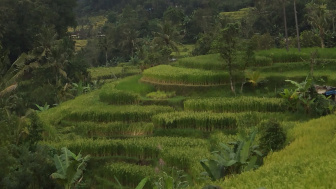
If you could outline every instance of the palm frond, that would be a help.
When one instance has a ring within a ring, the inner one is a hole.
[[[0,92],[0,97],[1,97],[6,94],[10,93],[15,90],[18,86],[18,84],[16,83],[12,85],[11,85]]]

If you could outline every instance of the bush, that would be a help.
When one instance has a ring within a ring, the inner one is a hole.
[[[273,37],[268,33],[261,35],[260,34],[256,34],[251,38],[251,42],[257,51],[258,50],[264,50],[273,48],[275,45],[275,43]]]
[[[285,144],[286,139],[286,135],[284,131],[280,125],[276,120],[269,120],[260,123],[261,132],[260,143],[260,147],[263,153],[266,154],[271,151],[277,151],[283,148]]]
[[[192,55],[194,55],[195,56],[208,54],[211,49],[211,45],[214,38],[215,37],[210,34],[201,34],[200,38],[197,40],[194,50],[193,48]]]
[[[300,41],[301,47],[318,47],[322,44],[320,44],[320,40],[318,36],[319,35],[314,34],[314,32],[307,30],[302,32],[301,31],[300,37]]]
[[[152,92],[146,95],[146,97],[148,97],[154,99],[165,99],[176,96],[176,95],[174,91],[172,92],[156,91],[157,92]]]

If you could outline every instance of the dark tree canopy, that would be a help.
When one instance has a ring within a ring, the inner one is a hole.
[[[0,41],[2,42],[2,46],[8,50],[11,61],[15,60],[21,53],[34,49],[33,48],[37,39],[37,34],[41,33],[41,28],[46,27],[53,27],[57,33],[59,38],[65,36],[68,26],[76,26],[75,15],[73,10],[76,5],[76,0],[37,0],[33,1],[27,0],[0,0],[0,25],[1,29],[0,34]]]

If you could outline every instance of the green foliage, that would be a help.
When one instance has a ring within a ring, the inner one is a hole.
[[[121,105],[132,104],[138,104],[139,102],[140,96],[137,94],[132,93],[130,92],[118,90],[113,89],[113,90],[106,91],[102,90],[99,94],[99,97],[100,101],[105,102],[106,102],[109,104]]]
[[[131,123],[116,122],[106,123],[84,122],[70,122],[62,121],[62,125],[68,125],[70,126],[69,130],[66,131],[71,133],[71,132],[90,138],[104,137],[121,136],[134,136],[149,135],[153,133],[154,127],[152,123],[139,122],[135,123]]]
[[[192,129],[163,129],[157,128],[153,131],[153,135],[156,136],[161,136],[178,137],[182,137],[199,138],[203,138],[203,132],[199,130]]]
[[[303,112],[309,115],[315,115],[319,116],[329,114],[334,108],[334,107],[327,98],[323,97],[317,93],[315,87],[311,84],[313,84],[313,77],[309,74],[304,81],[300,83],[290,80],[286,80],[286,81],[291,83],[291,84],[295,85],[296,89],[292,90],[286,89],[280,94],[286,100],[288,108],[290,111],[294,111]]]
[[[83,173],[86,168],[87,164],[87,163],[90,159],[90,156],[88,155],[84,157],[83,158],[81,154],[76,155],[69,150],[65,147],[64,147],[60,150],[62,150],[62,154],[58,156],[59,155],[54,155],[54,162],[57,169],[57,171],[51,174],[51,178],[55,180],[64,186],[65,189],[75,188],[79,185],[83,178]]]
[[[280,112],[284,110],[284,103],[285,101],[279,98],[270,98],[248,97],[238,97],[234,98],[216,98],[194,99],[186,100],[184,103],[184,110],[202,111],[225,112],[241,112],[247,111],[270,112]]]
[[[210,33],[206,33],[204,34],[200,34],[200,36],[195,45],[195,47],[192,52],[192,55],[197,56],[201,55],[205,55],[209,53],[211,50],[212,46],[212,42],[215,38],[216,37],[212,34]]]
[[[255,56],[255,60],[250,63],[250,66],[259,67],[267,66],[271,66],[273,62],[272,59],[272,58],[264,56]]]
[[[271,151],[278,151],[282,149],[284,147],[286,139],[286,134],[281,126],[279,122],[273,119],[269,119],[271,120],[261,122],[259,127],[261,131],[260,132],[261,137],[260,135],[259,143],[261,151],[265,154],[267,154]]]
[[[91,89],[90,85],[89,84],[86,86],[84,85],[82,81],[81,80],[78,84],[76,83],[72,83],[72,88],[71,90],[75,92],[75,95],[78,95],[76,96],[84,94],[90,91]]]
[[[233,76],[236,71],[237,67],[236,56],[237,56],[238,46],[238,36],[240,31],[240,27],[238,23],[232,24],[230,23],[223,29],[219,32],[218,36],[216,36],[216,40],[212,42],[212,48],[216,51],[214,52],[219,52],[219,53],[221,57],[224,61],[228,68],[229,75],[229,79],[231,87],[232,92],[235,93],[235,84],[236,80]]]
[[[40,106],[37,104],[35,104],[38,109],[39,112],[45,111],[49,109],[50,105],[49,106],[46,102],[44,106]]]
[[[300,43],[302,47],[316,47],[320,46],[320,40],[318,36],[312,31],[310,31],[306,30],[306,31],[301,32],[300,37]]]
[[[165,99],[170,98],[176,96],[175,92],[174,91],[172,92],[156,91],[157,92],[152,92],[147,94],[146,97],[154,99]]]
[[[193,148],[200,147],[207,148],[207,141],[200,139],[193,139],[178,137],[147,137],[143,138],[130,138],[122,140],[123,139],[115,139],[111,140],[105,139],[99,139],[95,140],[91,139],[81,139],[57,142],[47,143],[56,148],[63,146],[68,146],[69,149],[75,152],[89,153],[93,156],[103,157],[106,156],[115,156],[136,157],[140,159],[149,159],[158,158],[159,154],[162,149],[173,147],[188,147]]]
[[[275,45],[275,43],[273,37],[268,33],[261,35],[260,34],[256,34],[252,36],[251,41],[252,44],[256,50],[264,50],[273,48]]]
[[[181,170],[179,171],[172,171],[172,175],[171,176],[169,175],[165,172],[161,173],[159,178],[155,181],[154,182],[154,188],[152,189],[179,189],[186,188],[190,185],[189,184],[185,177],[188,175],[183,174],[183,171]]]
[[[142,80],[149,82],[156,83],[184,85],[216,85],[225,84],[229,83],[229,74],[225,72],[213,71],[207,71],[196,69],[191,69],[174,67],[167,65],[161,65],[149,69],[144,71]]]
[[[164,162],[164,166],[170,167],[174,167],[178,169],[183,170],[194,179],[199,177],[199,173],[202,171],[202,167],[199,163],[198,165],[199,160],[206,157],[206,158],[210,157],[209,149],[205,146],[201,147],[176,146],[178,147],[167,148],[163,148],[162,152],[160,153],[160,157],[162,158]]]
[[[302,187],[307,188],[313,188],[334,186],[334,173],[336,169],[335,154],[335,132],[336,127],[335,123],[336,119],[335,115],[331,115],[317,119],[314,119],[308,122],[297,123],[288,133],[288,139],[291,145],[276,153],[270,153],[264,160],[264,165],[259,168],[258,171],[248,172],[229,178],[222,182],[216,184],[223,188],[257,188],[261,187],[266,188],[284,188],[282,187],[298,188]]]
[[[10,145],[6,147],[0,147],[0,159],[1,157],[0,166],[0,188],[36,188],[34,187],[42,188],[57,188],[56,184],[50,179],[50,174],[55,171],[52,159],[54,153],[52,149],[47,146],[37,145],[35,149],[32,150],[27,147],[29,146],[21,145],[18,146],[14,145]]]
[[[257,150],[256,150],[258,146],[253,145],[257,131],[255,129],[248,137],[244,136],[240,136],[239,140],[232,143],[235,146],[231,147],[227,145],[222,143],[221,142],[219,151],[213,151],[213,157],[209,159],[201,160],[201,165],[205,170],[207,174],[213,181],[217,180],[222,179],[227,176],[233,174],[238,174],[242,172],[252,170],[258,167],[258,159],[263,155]]]
[[[262,77],[260,72],[255,71],[253,72],[247,72],[246,77],[247,79],[247,83],[251,83],[254,89],[263,79],[263,77]]]
[[[133,188],[140,187],[139,183],[145,178],[145,177],[150,179],[154,178],[156,174],[155,173],[154,169],[149,166],[145,166],[135,165],[124,163],[113,163],[105,166],[103,175],[108,178],[112,178],[114,175],[120,182],[120,184],[128,186]],[[144,187],[145,188],[150,185],[149,181]]]
[[[218,114],[206,112],[202,112],[198,113],[194,112],[175,112],[171,113],[159,114],[152,117],[155,126],[163,128],[170,129],[176,128],[181,129],[191,128],[209,132],[218,129],[233,129],[237,128],[237,120],[239,116],[235,114],[228,113],[224,114]]]
[[[95,121],[100,122],[121,121],[130,123],[132,122],[145,121],[149,121],[154,114],[165,112],[169,112],[174,110],[170,107],[160,106],[133,106],[129,105],[127,106],[118,106],[111,108],[106,108],[106,106],[97,106],[89,107],[86,109],[81,109],[72,111],[65,115],[64,119],[74,121]]]
[[[273,49],[269,51],[260,51],[256,54],[259,55],[264,56],[272,59],[273,61],[273,63],[277,63],[296,62],[301,62],[305,60],[309,60],[310,56],[309,57],[309,53],[303,52],[297,52],[293,50],[291,50],[288,52],[282,49]]]
[[[224,66],[221,59],[220,58],[219,54],[209,54],[207,55],[202,55],[200,56],[183,58],[178,60],[178,66],[182,67],[191,68],[201,69],[210,70],[222,70],[226,68],[225,64]]]
[[[145,83],[139,82],[139,80],[142,76],[141,75],[137,75],[137,76],[128,77],[122,80],[116,85],[116,89],[120,90],[127,91],[135,93],[138,93],[142,95],[146,95],[147,93],[155,91],[155,90],[154,86]]]

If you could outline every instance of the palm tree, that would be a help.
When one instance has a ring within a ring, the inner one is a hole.
[[[160,46],[165,46],[169,48],[173,51],[179,53],[178,45],[181,44],[177,41],[181,38],[181,36],[174,25],[169,21],[164,21],[164,22],[158,25],[160,30],[159,32],[154,32],[154,37],[153,41]]]

